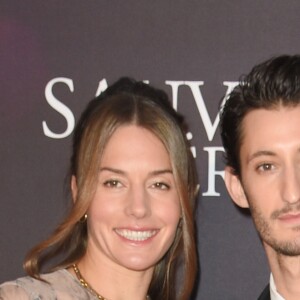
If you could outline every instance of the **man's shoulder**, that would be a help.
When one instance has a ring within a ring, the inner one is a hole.
[[[269,284],[268,284],[263,291],[260,296],[259,296],[257,300],[270,300],[270,289]]]

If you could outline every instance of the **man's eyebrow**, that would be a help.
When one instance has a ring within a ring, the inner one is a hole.
[[[254,153],[249,156],[248,161],[249,162],[254,159],[261,156],[276,156],[276,154],[274,152],[266,150],[260,150],[262,151],[258,151]]]

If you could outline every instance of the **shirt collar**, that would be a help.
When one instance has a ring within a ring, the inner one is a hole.
[[[272,273],[271,272],[270,279],[270,292],[271,300],[285,300],[277,291],[276,287]]]

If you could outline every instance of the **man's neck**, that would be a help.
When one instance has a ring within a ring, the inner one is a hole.
[[[279,294],[287,300],[300,300],[300,256],[291,257],[283,255],[278,253],[272,248],[268,245],[264,244],[270,267],[271,271],[273,275],[276,287]]]

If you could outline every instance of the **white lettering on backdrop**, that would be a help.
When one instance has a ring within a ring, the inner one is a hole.
[[[52,90],[53,86],[57,83],[62,83],[66,84],[69,88],[71,92],[74,92],[74,88],[73,81],[72,79],[62,77],[58,77],[51,80],[50,80],[46,86],[45,91],[45,96],[48,103],[52,108],[62,115],[63,115],[66,120],[67,124],[67,127],[65,131],[61,133],[55,133],[49,129],[48,125],[47,125],[46,121],[44,121],[42,123],[44,135],[54,139],[61,139],[66,137],[70,135],[72,132],[74,128],[75,124],[75,119],[73,114],[71,110],[64,104],[57,99],[56,98],[53,94]]]
[[[49,81],[45,89],[45,97],[48,104],[56,111],[66,119],[66,128],[62,133],[53,132],[48,126],[46,120],[42,121],[43,132],[45,136],[54,139],[62,139],[67,137],[73,132],[75,125],[75,118],[71,110],[54,96],[53,91],[53,86],[58,83],[67,85],[71,93],[74,92],[74,85],[72,79],[64,77],[57,77]],[[171,86],[172,94],[172,105],[176,111],[178,107],[178,91],[181,86],[188,86],[192,93],[209,142],[213,140],[216,131],[220,121],[218,113],[213,122],[210,117],[204,100],[201,92],[200,87],[204,85],[204,81],[171,81],[167,80],[164,84]],[[215,179],[217,175],[224,179],[224,170],[216,170],[216,156],[218,152],[224,151],[223,147],[205,147],[202,149],[208,153],[208,186],[207,191],[203,193],[203,196],[221,196],[216,190]],[[228,95],[239,82],[234,81],[224,81],[223,85],[227,87],[226,94],[222,102],[224,104]],[[108,86],[106,79],[102,79],[99,83],[95,95],[96,96],[100,95]],[[196,147],[191,147],[191,150],[195,159],[197,156]],[[190,141],[193,136],[191,132],[188,132],[187,137]],[[149,81],[143,81],[147,83]]]

